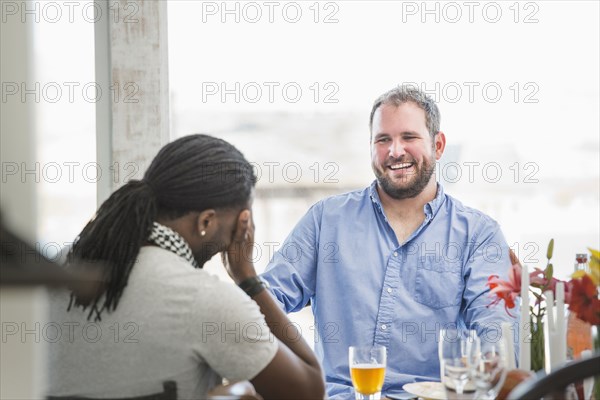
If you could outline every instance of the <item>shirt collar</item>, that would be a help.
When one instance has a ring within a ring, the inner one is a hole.
[[[381,201],[379,195],[377,191],[377,180],[374,180],[370,186],[369,189],[369,195],[372,202],[376,205],[378,210],[382,213],[382,208]]]
[[[442,204],[445,197],[444,189],[442,185],[436,182],[437,186],[437,192],[435,198],[431,201],[425,204],[424,208],[424,212],[427,217],[433,217],[437,212],[440,208]],[[372,201],[377,207],[380,212],[383,212],[381,201],[379,195],[377,191],[377,180],[374,180],[369,188],[369,195]]]
[[[437,192],[435,198],[424,206],[424,211],[426,215],[432,216],[436,214],[442,206],[445,196],[444,190],[442,185],[436,182],[437,186]]]

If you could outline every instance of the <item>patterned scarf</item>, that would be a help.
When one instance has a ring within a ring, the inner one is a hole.
[[[151,232],[148,238],[148,241],[166,250],[170,251],[183,258],[190,263],[196,268],[201,268],[195,259],[189,246],[183,238],[178,233],[167,227],[156,222],[154,222]]]

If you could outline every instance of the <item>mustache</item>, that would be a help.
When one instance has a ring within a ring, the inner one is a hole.
[[[394,158],[392,157],[388,158],[384,164],[387,168],[388,167],[395,164],[402,163],[415,163],[416,165],[416,161],[411,157],[407,156],[402,156],[398,158]]]

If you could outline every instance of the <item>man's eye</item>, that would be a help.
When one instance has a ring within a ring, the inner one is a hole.
[[[383,137],[385,138],[380,138],[376,140],[377,143],[388,142],[389,140],[389,138]]]

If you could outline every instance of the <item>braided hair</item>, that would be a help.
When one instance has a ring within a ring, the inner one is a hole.
[[[72,292],[69,310],[72,305],[90,307],[89,320],[95,312],[95,319],[99,321],[103,310],[114,311],[127,284],[128,278],[141,247],[148,238],[154,221],[158,218],[176,219],[192,211],[201,211],[212,208],[218,209],[242,207],[248,203],[256,180],[252,166],[236,148],[224,140],[201,134],[184,136],[164,146],[153,160],[142,180],[131,180],[112,194],[100,207],[75,240],[68,257],[68,268],[79,268],[78,260],[89,262],[100,262],[105,285],[91,302],[85,303]]]

